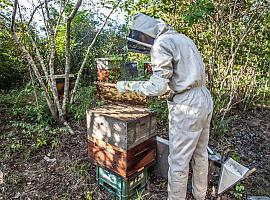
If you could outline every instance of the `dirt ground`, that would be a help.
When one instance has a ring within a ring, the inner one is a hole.
[[[246,187],[246,193],[250,195],[263,196],[270,196],[270,110],[261,110],[260,109],[251,111],[237,114],[231,121],[228,132],[219,143],[219,146],[224,146],[221,148],[224,152],[228,151],[227,156],[238,157],[240,163],[250,168],[256,168],[256,172],[252,176],[248,178],[243,182]]]
[[[32,150],[30,140],[19,130],[15,130],[10,126],[8,118],[2,119],[0,129],[1,133],[0,138],[0,169],[4,174],[4,183],[0,185],[0,200],[19,199],[80,199],[109,200],[114,198],[108,193],[98,186],[95,176],[95,165],[90,163],[87,156],[86,145],[86,131],[84,127],[73,123],[74,135],[64,131],[57,134],[59,144],[57,148],[53,148],[45,145],[37,150]],[[215,145],[218,151],[222,154],[232,156],[239,159],[242,164],[250,168],[255,167],[257,170],[254,174],[242,182],[245,188],[244,195],[241,199],[246,199],[246,195],[251,195],[270,196],[270,164],[269,160],[270,152],[270,133],[269,128],[270,110],[254,110],[241,113],[235,116],[229,125],[229,132],[217,141],[211,139],[210,144]],[[165,200],[167,196],[167,181],[163,179],[150,175],[147,185],[141,196],[141,199]],[[11,152],[9,146],[12,139],[20,141],[21,147],[18,151]],[[209,184],[208,199],[219,199],[213,194],[213,189],[216,183],[213,179]],[[233,188],[224,194],[222,199],[234,199]],[[138,195],[132,199],[140,199]],[[189,193],[188,199],[193,199]]]

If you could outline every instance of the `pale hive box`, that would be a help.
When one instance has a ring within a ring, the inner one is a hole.
[[[87,111],[87,128],[88,138],[94,138],[105,142],[122,149],[127,150],[139,144],[156,135],[156,118],[153,112],[146,108],[129,106],[127,105],[117,104],[119,105],[107,105],[99,108],[95,108]]]

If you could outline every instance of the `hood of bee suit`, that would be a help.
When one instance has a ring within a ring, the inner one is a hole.
[[[160,35],[169,30],[172,30],[172,28],[164,22],[160,20],[155,19],[151,17],[141,13],[137,13],[139,14],[134,15],[133,22],[131,27],[130,32],[127,38],[128,42],[128,49],[131,51],[140,52],[142,53],[149,52],[156,38]]]

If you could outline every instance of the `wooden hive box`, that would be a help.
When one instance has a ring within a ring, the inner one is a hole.
[[[156,136],[149,139],[126,151],[122,149],[118,148],[103,141],[98,140],[94,138],[88,138],[88,154],[91,160],[95,163],[103,167],[105,167],[116,173],[122,177],[127,179],[134,174],[142,170],[147,166],[154,163],[156,156]]]
[[[135,107],[126,105],[120,105],[109,105],[87,111],[87,128],[88,138],[94,138],[103,141],[121,149],[127,150],[139,144],[156,135],[156,118],[153,112],[146,108]]]
[[[149,99],[149,97],[145,96],[130,92],[123,93],[119,93],[115,86],[115,84],[103,82],[98,81],[100,82],[94,82],[96,86],[97,90],[97,98],[100,99],[106,100],[108,102],[112,102],[114,105],[116,102],[120,104],[121,103],[127,105],[141,105],[146,106]]]

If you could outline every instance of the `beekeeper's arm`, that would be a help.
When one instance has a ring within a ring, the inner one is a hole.
[[[116,87],[117,88],[119,92],[128,92],[128,91],[149,96],[159,96],[165,94],[167,90],[169,80],[173,73],[173,68],[172,63],[173,59],[172,52],[170,46],[168,46],[169,42],[162,41],[158,41],[153,45],[151,55],[151,61],[153,68],[153,74],[148,81],[123,81],[117,82]]]

